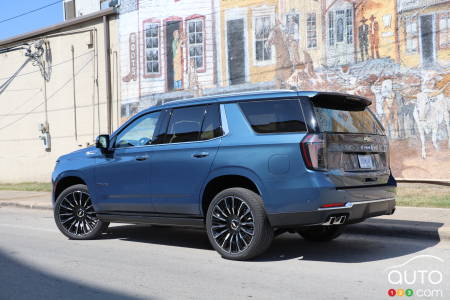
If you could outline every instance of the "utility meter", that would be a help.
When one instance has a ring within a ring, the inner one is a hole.
[[[38,137],[43,141],[43,144],[45,151],[50,152],[51,152],[51,138],[49,130],[49,125],[46,121],[46,123],[43,123],[39,124],[39,131],[40,131],[42,135]]]

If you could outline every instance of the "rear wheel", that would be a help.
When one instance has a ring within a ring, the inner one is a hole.
[[[91,202],[91,198],[86,185],[79,184],[70,187],[64,190],[57,198],[54,209],[54,218],[57,226],[62,233],[71,239],[84,240],[96,238],[107,229],[109,223],[103,222],[97,218],[96,213]]]
[[[303,230],[299,230],[298,233],[306,240],[316,242],[323,242],[332,240],[336,238],[341,235],[344,230],[344,226],[320,226],[322,227],[311,229]]]
[[[270,225],[266,215],[261,197],[252,191],[242,188],[231,188],[223,191],[216,195],[210,204],[207,212],[206,221],[206,225],[208,237],[214,249],[227,259],[238,260],[245,260],[253,258],[263,253],[271,244],[273,237],[273,230]]]

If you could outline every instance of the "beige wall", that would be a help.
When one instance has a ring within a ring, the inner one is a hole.
[[[67,28],[62,31],[50,33],[42,37],[49,42],[52,56],[52,69],[50,80],[46,83],[48,104],[48,120],[51,137],[51,152],[46,152],[39,137],[41,133],[38,129],[38,125],[45,122],[44,95],[44,81],[38,67],[29,62],[0,96],[0,182],[39,181],[49,181],[56,160],[59,156],[93,143],[96,136],[100,133],[107,133],[107,121],[105,75],[104,35],[102,18],[81,24]],[[118,86],[116,57],[117,43],[116,20],[110,16],[112,91],[113,128],[117,127],[120,113],[117,101]],[[4,83],[26,60],[25,51],[20,50],[0,55],[0,84]],[[77,140],[75,136],[73,86],[72,75],[72,45],[74,48],[75,90],[77,121]],[[90,47],[91,35],[93,43]]]

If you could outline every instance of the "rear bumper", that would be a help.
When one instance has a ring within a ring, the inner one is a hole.
[[[393,214],[395,207],[395,198],[384,198],[365,201],[347,202],[345,206],[337,208],[320,208],[314,211],[287,213],[267,214],[272,227],[289,227],[293,228],[307,226],[321,225],[327,222],[332,216],[346,216],[346,224],[348,224],[360,222],[368,218],[383,215],[388,215]]]

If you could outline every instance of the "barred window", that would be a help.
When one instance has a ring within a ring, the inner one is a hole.
[[[314,13],[309,13],[307,16],[307,47],[309,48],[313,48],[317,47],[317,40],[316,21],[316,14]]]
[[[286,27],[285,31],[287,35],[288,36],[292,39],[298,41],[300,40],[299,24],[299,20],[300,20],[299,14],[294,13],[290,13],[286,15]]]
[[[156,74],[160,72],[159,53],[159,33],[160,25],[157,23],[147,23],[144,27],[145,32],[144,37],[145,35],[145,60],[146,64],[145,68],[145,73],[150,75],[152,74]]]
[[[405,20],[406,40],[406,48],[407,52],[413,53],[418,51],[418,24],[417,17],[410,17],[406,19]]]
[[[335,38],[334,23],[334,16],[333,12],[329,12],[328,15],[328,30],[329,44],[330,46],[334,46],[335,42]]]
[[[203,68],[204,64],[204,19],[194,19],[188,21],[188,42],[189,40],[188,47],[190,60],[194,59],[196,68]]]
[[[340,11],[336,11],[336,29],[337,27],[336,34],[336,40],[338,43],[343,42],[344,42],[344,36],[345,30],[344,23],[345,11],[343,10],[338,10]]]
[[[450,12],[448,12],[439,15],[439,29],[438,33],[439,45],[440,48],[445,48],[450,47]]]
[[[272,57],[271,48],[268,44],[268,39],[270,34],[271,26],[271,16],[259,16],[255,18],[255,24],[254,29],[255,39],[256,61],[266,61],[271,60]]]
[[[353,13],[351,9],[347,9],[346,12],[346,36],[347,44],[352,44],[353,42]]]

